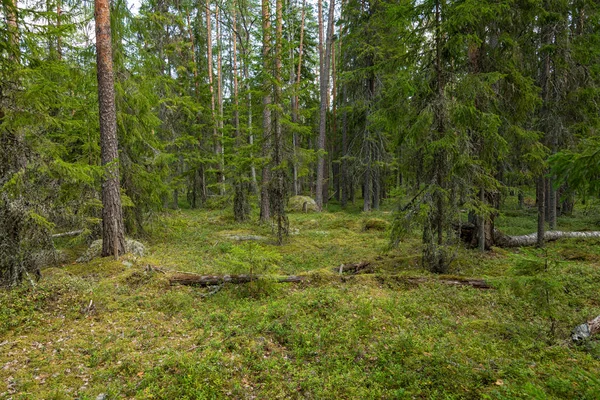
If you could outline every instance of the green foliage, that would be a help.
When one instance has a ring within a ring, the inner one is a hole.
[[[556,260],[555,254],[549,254],[547,249],[542,255],[537,254],[533,251],[518,255],[514,266],[510,272],[515,278],[512,283],[512,287],[515,294],[530,303],[534,313],[547,320],[550,335],[554,337],[556,330],[556,323],[559,316],[564,308],[568,298],[565,294],[565,286],[561,276],[561,270],[560,265]]]
[[[235,273],[248,274],[252,276],[259,275],[271,274],[278,271],[282,258],[279,253],[269,248],[263,246],[253,241],[248,241],[242,245],[234,246],[230,247],[225,255],[218,260],[219,265],[224,269],[230,273]]]

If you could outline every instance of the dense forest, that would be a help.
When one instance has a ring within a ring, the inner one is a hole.
[[[0,335],[34,330],[27,321],[53,317],[69,299],[77,299],[74,319],[102,319],[103,311],[144,307],[200,329],[233,329],[215,314],[238,313],[245,330],[256,324],[256,310],[266,304],[278,313],[299,302],[317,314],[294,317],[299,331],[315,333],[368,313],[379,328],[453,308],[442,297],[464,304],[470,319],[487,322],[496,307],[502,307],[508,321],[526,333],[518,334],[506,326],[495,328],[511,350],[481,350],[485,336],[466,345],[468,374],[462,356],[447,365],[467,377],[456,382],[423,361],[444,353],[398,331],[395,345],[376,337],[377,357],[361,341],[370,330],[348,326],[346,344],[361,342],[356,370],[343,372],[359,380],[366,369],[375,374],[373,386],[341,384],[339,375],[321,392],[314,385],[332,365],[305,377],[300,365],[274,375],[291,386],[281,388],[257,372],[231,376],[231,383],[220,382],[208,363],[197,371],[191,358],[170,357],[171,367],[116,372],[108,395],[145,398],[264,397],[355,398],[443,397],[560,398],[577,389],[577,398],[597,398],[600,349],[586,339],[600,329],[593,320],[572,337],[588,347],[560,345],[573,327],[599,314],[597,292],[598,197],[600,186],[600,3],[596,0],[212,0],[94,0],[0,0],[0,254]],[[269,355],[294,347],[296,359],[318,364],[307,340],[290,331],[281,342],[262,332]],[[548,340],[535,333],[534,324],[551,340],[544,372],[531,372],[539,382],[527,386],[527,367],[510,363]],[[554,364],[573,359],[582,363],[552,387],[543,377],[559,377]],[[215,301],[206,320],[186,314],[199,298]],[[30,393],[11,376],[3,393]],[[108,288],[115,279],[135,292],[117,292],[111,301]],[[285,329],[278,318],[264,322],[276,338]],[[337,364],[347,358],[335,342],[326,344]],[[421,303],[415,296],[424,296],[432,310],[397,311]],[[403,366],[429,371],[421,378],[402,375]],[[181,376],[210,377],[211,382],[195,387]],[[323,303],[337,310],[337,323],[324,317]],[[268,367],[250,358],[240,364],[282,369],[290,360]],[[118,380],[135,374],[142,380],[134,388]],[[401,291],[404,304],[394,311],[388,302]],[[580,261],[585,264],[565,272],[560,264]],[[461,323],[447,325],[442,317],[438,330],[449,332]],[[197,351],[210,351],[209,344],[187,344]],[[367,302],[379,287],[379,307]],[[111,355],[88,368],[115,361]],[[141,296],[143,284],[155,300]],[[474,372],[484,362],[485,378]],[[416,348],[427,355],[410,359]],[[159,391],[162,384],[182,391]],[[497,369],[481,360],[497,359]],[[480,329],[467,323],[464,332]],[[165,371],[173,380],[160,382]],[[307,290],[306,299],[294,290]]]

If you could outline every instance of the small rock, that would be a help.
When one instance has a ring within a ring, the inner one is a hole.
[[[590,326],[586,323],[580,325],[576,327],[572,333],[571,337],[574,342],[577,343],[581,343],[586,340],[590,338],[591,334],[589,327]]]
[[[107,396],[105,393],[100,393],[96,398],[96,400],[107,400],[108,397]]]

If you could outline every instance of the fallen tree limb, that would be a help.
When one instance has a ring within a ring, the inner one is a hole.
[[[68,237],[75,236],[82,234],[85,231],[83,230],[75,230],[77,231],[64,232],[62,233],[52,234],[51,237],[54,238]]]
[[[590,338],[591,336],[600,332],[600,315],[592,320],[578,326],[573,330],[571,337],[574,342],[579,343],[585,340]]]
[[[479,279],[454,279],[442,278],[438,279],[420,278],[407,278],[408,282],[416,284],[420,284],[434,282],[455,286],[469,286],[478,289],[486,290],[494,288],[483,280]]]
[[[171,285],[176,285],[197,286],[204,287],[208,286],[221,285],[225,283],[238,284],[243,284],[263,278],[264,276],[257,275],[253,276],[244,274],[240,275],[201,275],[190,273],[182,273],[169,277],[169,281]],[[408,277],[406,278],[400,277],[407,282],[414,284],[422,284],[435,282],[447,285],[456,286],[467,286],[482,290],[493,289],[488,283],[480,279],[441,278],[414,278]],[[275,282],[280,283],[293,283],[306,281],[309,277],[298,275],[292,275],[288,276],[274,277]],[[399,277],[399,275],[389,275],[389,277]]]
[[[352,274],[367,273],[373,273],[374,271],[372,267],[370,262],[366,261],[361,262],[352,264],[341,264],[339,268],[334,268],[334,271],[340,274],[348,273]]]
[[[247,283],[261,279],[266,277],[258,275],[249,275],[245,274],[235,275],[202,275],[187,273],[183,274],[180,274],[169,277],[169,281],[171,285],[203,286],[219,285],[224,283],[241,284]],[[285,283],[302,282],[308,278],[305,276],[293,276],[274,277],[274,280],[279,283]]]
[[[496,230],[494,233],[494,241],[497,247],[522,247],[533,246],[537,244],[537,233],[519,236],[510,236],[506,235],[501,232]],[[600,231],[580,232],[556,231],[547,231],[544,236],[544,241],[553,241],[568,238],[600,238]]]
[[[77,231],[61,232],[63,233],[52,234],[51,237],[54,238],[68,237],[75,236],[82,234],[85,231],[83,230],[75,230]]]

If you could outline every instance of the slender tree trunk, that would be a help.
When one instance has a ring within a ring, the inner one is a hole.
[[[188,34],[191,46],[191,56],[193,65],[194,87],[194,97],[198,103],[200,102],[200,98],[198,74],[198,65],[196,55],[196,50],[194,37],[191,24],[189,11],[186,7],[186,17]],[[206,188],[204,176],[204,166],[202,163],[197,172],[193,174],[193,183],[192,181],[194,195],[192,208],[197,208],[197,198],[200,197],[203,203],[206,199]],[[198,151],[202,154],[203,141],[202,134],[198,139]],[[198,123],[200,119],[199,113],[196,117]],[[198,193],[197,183],[200,183],[200,188]]]
[[[284,235],[286,237],[288,230],[288,220],[285,211],[285,195],[286,191],[285,170],[283,167],[283,151],[282,110],[283,103],[282,94],[282,55],[283,33],[283,7],[282,0],[276,0],[276,33],[275,66],[274,76],[275,78],[274,97],[276,108],[274,115],[275,124],[274,128],[275,132],[272,149],[272,158],[274,169],[272,173],[272,181],[270,185],[270,193],[269,198],[272,212],[277,224],[277,231],[278,243],[282,244]]]
[[[247,93],[247,119],[248,141],[252,148],[254,144],[253,123],[252,100],[252,95],[249,68],[250,63],[249,59],[252,53],[250,31],[245,22],[244,17],[242,13],[240,20],[240,27],[239,31],[241,32],[242,25],[244,29],[244,45],[242,46],[243,64],[243,70]],[[251,171],[251,189],[254,194],[258,193],[258,188],[256,168],[254,161],[254,153],[252,149],[250,153],[251,161],[250,167]],[[240,3],[240,13],[243,9],[242,6],[247,3]]]
[[[323,48],[324,36],[324,23],[322,1],[318,1],[319,11],[319,49],[320,71],[320,103],[319,134],[317,148],[318,153],[317,166],[316,199],[317,205],[321,211],[326,200],[323,195],[326,195],[326,185],[328,185],[328,180],[325,176],[325,156],[323,153],[326,149],[327,108],[329,93],[329,74],[331,58],[331,51],[333,36],[333,29],[335,2],[330,1],[327,31],[327,39],[325,52]]]
[[[324,168],[324,158],[322,153],[325,148],[326,126],[326,96],[327,94],[325,82],[326,77],[324,56],[324,28],[323,5],[321,0],[318,0],[318,18],[319,40],[318,48],[319,56],[320,107],[319,118],[319,135],[317,141],[317,149],[318,153],[317,158],[317,171],[315,193],[317,207],[321,210],[323,206],[323,190]]]
[[[342,96],[341,103],[343,107],[342,120],[342,135],[341,154],[342,158],[340,166],[341,172],[340,180],[341,194],[340,202],[342,207],[345,208],[350,198],[350,187],[347,156],[348,154],[348,119],[346,107],[347,105],[347,84],[342,81]],[[344,29],[342,24],[339,29],[339,45],[340,53],[338,57],[339,61],[338,64],[341,72],[344,64],[343,53],[343,42],[342,44]],[[342,14],[346,5],[346,1],[342,0]]]
[[[543,173],[537,180],[537,185],[536,189],[538,212],[538,218],[537,241],[537,247],[544,247],[545,225],[545,180]]]
[[[298,93],[300,89],[302,65],[305,26],[306,0],[303,0],[300,29],[300,34],[299,51],[296,78],[296,83],[295,92],[293,97],[292,116],[292,122],[297,123],[299,122],[299,97]],[[300,183],[298,177],[298,170],[297,149],[299,145],[298,142],[298,137],[296,131],[293,134],[293,150],[294,154],[293,169],[293,182],[295,195],[300,195]]]
[[[486,246],[486,219],[484,215],[480,215],[478,218],[478,247],[480,252],[485,252]],[[481,204],[485,204],[485,189],[482,187],[480,190],[480,200]]]
[[[551,111],[550,112],[551,89],[551,57],[550,50],[545,47],[552,44],[553,38],[552,28],[549,21],[545,21],[540,29],[541,41],[541,49],[540,53],[541,63],[539,82],[542,92],[542,105],[540,111],[540,118],[546,141],[550,140],[554,127],[551,127],[549,122]],[[538,210],[538,230],[537,243],[538,247],[544,247],[544,242],[546,207],[546,179],[543,171],[538,178],[536,190]],[[550,9],[550,5],[548,0],[544,1],[544,8]]]
[[[119,163],[113,69],[111,41],[110,10],[109,0],[95,0],[95,15],[98,89],[101,149],[101,163],[105,169],[102,186],[102,197],[103,209],[102,213],[103,225],[103,241],[102,256],[120,255],[125,253],[125,240],[122,208],[120,194]]]
[[[61,17],[62,15],[61,0],[57,0],[56,9],[56,22],[58,31],[57,34],[57,52],[58,60],[61,61],[62,59],[62,43],[60,30],[61,26]]]
[[[234,177],[236,181],[234,197],[234,216],[236,221],[241,222],[245,221],[249,218],[250,209],[248,199],[248,185],[246,181],[246,171],[239,171],[238,176]],[[237,48],[237,37],[235,33],[232,34],[233,64],[232,62],[234,105],[233,112],[234,134],[236,139],[235,143],[238,148],[242,145],[241,137],[239,111],[239,94]],[[237,17],[236,1],[233,0],[232,10],[233,30],[237,29]]]
[[[264,73],[268,75],[264,77],[263,90],[263,136],[262,155],[266,160],[269,156],[271,148],[271,112],[270,108],[271,104],[271,93],[272,89],[269,77],[271,64],[269,60],[271,56],[271,39],[270,34],[271,26],[270,19],[269,0],[262,0],[263,47],[262,52]],[[267,223],[270,219],[270,209],[269,192],[268,188],[271,177],[271,173],[270,166],[268,161],[264,161],[264,165],[262,171],[262,181],[260,205],[260,220]]]
[[[222,35],[220,19],[220,8],[217,3],[215,13],[215,19],[217,42],[217,94],[218,116],[217,124],[218,128],[217,146],[216,150],[219,164],[218,173],[219,192],[223,196],[225,192],[224,155],[223,136],[224,138],[224,116],[223,93],[222,52]]]
[[[216,115],[216,104],[214,89],[213,65],[212,30],[210,0],[206,0],[206,10],[205,10],[207,30],[207,59],[208,73],[209,87],[211,95],[211,120],[213,127],[213,138],[214,150],[217,160],[220,160],[221,149],[220,148],[220,141],[218,135],[218,125]],[[221,175],[219,170],[221,162],[217,161],[217,182],[220,183],[221,179]]]
[[[9,34],[9,42],[10,46],[9,53],[9,60],[14,63],[19,63],[20,53],[20,41],[17,18],[17,0],[7,0],[5,4],[5,9],[8,28]]]
[[[332,71],[332,108],[331,133],[333,146],[332,147],[332,159],[338,157],[339,153],[339,141],[337,137],[337,85],[336,62],[336,50],[335,46],[332,46],[332,57],[331,55],[332,63],[331,69]],[[341,187],[340,183],[339,164],[332,164],[335,197],[338,202],[340,198]]]

